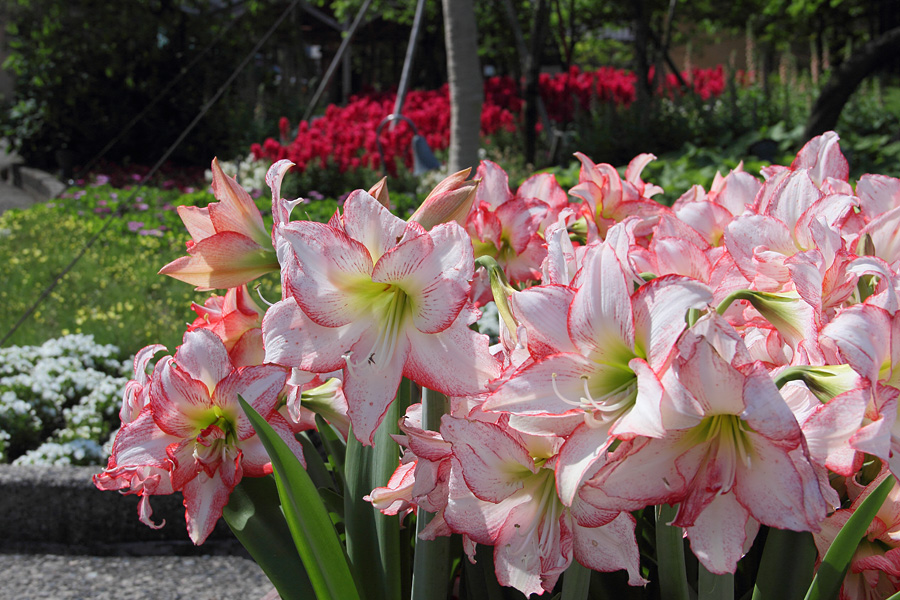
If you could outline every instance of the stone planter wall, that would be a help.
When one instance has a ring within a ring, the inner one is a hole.
[[[221,519],[205,544],[195,547],[187,536],[181,493],[154,497],[151,501],[154,522],[167,521],[161,529],[153,529],[139,522],[137,511],[138,497],[95,489],[90,476],[100,471],[100,467],[45,467],[0,465],[0,553],[21,552],[45,552],[104,555],[109,554],[143,555],[152,554],[242,554],[243,550],[225,523]]]

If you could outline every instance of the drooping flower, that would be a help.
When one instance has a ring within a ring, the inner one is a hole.
[[[197,286],[198,290],[234,288],[246,283],[264,274],[278,269],[278,263],[272,251],[270,237],[263,224],[262,217],[251,197],[235,180],[226,176],[219,166],[217,160],[212,161],[213,180],[212,185],[214,194],[218,201],[204,208],[185,206],[178,207],[178,212],[192,238],[187,244],[188,256],[179,258],[164,266],[159,272]]]

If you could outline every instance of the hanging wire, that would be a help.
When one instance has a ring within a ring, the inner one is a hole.
[[[203,105],[198,114],[164,153],[121,205],[126,206],[146,185],[173,152],[220,98],[254,56],[301,0],[293,0],[291,3],[235,69],[208,102]],[[0,341],[1,348],[9,339],[51,293],[65,276],[78,262],[102,235],[111,223],[121,216],[121,212],[108,218],[102,226],[85,244],[74,258],[52,281]]]

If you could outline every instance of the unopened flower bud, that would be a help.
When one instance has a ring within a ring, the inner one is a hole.
[[[428,230],[439,224],[454,221],[463,226],[474,201],[477,188],[480,180],[466,180],[472,169],[466,169],[447,177],[433,189],[409,220],[417,222]]]

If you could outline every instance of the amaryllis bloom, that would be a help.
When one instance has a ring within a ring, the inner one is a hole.
[[[264,311],[256,304],[245,284],[228,290],[224,296],[212,295],[202,306],[196,303],[192,304],[191,308],[199,316],[188,326],[188,331],[199,329],[208,329],[217,335],[223,342],[235,366],[246,366],[262,364],[264,356],[262,342],[261,327]]]
[[[752,361],[738,333],[713,311],[684,333],[664,382],[668,395],[662,411],[666,435],[658,439],[636,438],[591,479],[580,494],[583,499],[599,507],[633,510],[649,505],[681,503],[674,524],[685,529],[696,557],[712,573],[733,573],[737,563],[754,537],[759,523],[778,528],[799,531],[817,531],[828,507],[797,421],[762,363]]]
[[[214,159],[212,165],[213,180],[212,184],[213,192],[218,201],[211,203],[205,208],[186,206],[178,206],[178,212],[193,239],[187,243],[188,256],[179,258],[163,267],[159,272],[196,286],[198,290],[234,288],[250,281],[264,274],[278,269],[278,263],[272,250],[270,237],[264,226],[261,215],[250,195],[233,179],[225,175]]]
[[[616,437],[662,436],[660,405],[664,391],[659,380],[677,339],[686,326],[685,315],[689,308],[704,308],[713,299],[708,287],[697,281],[671,275],[653,280],[632,293],[632,282],[610,243],[589,246],[581,273],[581,285],[577,291],[561,286],[539,286],[514,295],[510,303],[526,332],[533,359],[503,382],[484,404],[484,409],[533,417],[582,414],[584,422],[574,430],[561,450],[555,474],[563,502],[571,503],[582,480]]]
[[[186,334],[174,357],[164,357],[157,363],[150,381],[149,402],[133,422],[123,425],[116,437],[107,469],[93,480],[100,489],[130,489],[132,493],[163,494],[179,491],[183,492],[188,532],[195,544],[202,544],[212,530],[234,488],[244,476],[257,477],[266,475],[270,463],[267,453],[238,402],[239,394],[266,419],[302,460],[302,451],[288,424],[278,413],[278,396],[287,378],[287,370],[275,365],[234,368],[220,339],[208,330],[198,329]],[[149,517],[149,505],[141,514]],[[144,491],[149,482],[156,487]]]
[[[627,513],[595,510],[579,501],[569,508],[558,499],[553,470],[554,459],[563,439],[553,436],[535,436],[523,435],[500,424],[468,420],[445,415],[442,420],[441,433],[450,444],[453,452],[447,506],[444,511],[444,520],[452,531],[465,534],[474,542],[493,546],[495,573],[499,584],[514,587],[527,595],[552,590],[559,576],[575,560],[593,570],[606,571],[627,570],[631,586],[647,583],[640,575],[638,550],[634,536],[635,520]]]
[[[457,223],[439,224],[427,232],[419,223],[401,221],[362,189],[351,194],[345,202],[343,215],[336,213],[327,224],[305,221],[287,222],[290,208],[280,197],[280,176],[284,174],[283,163],[276,163],[270,171],[276,224],[274,232],[282,273],[284,299],[269,310],[263,324],[267,361],[320,373],[343,369],[344,390],[355,435],[360,440],[371,445],[375,431],[396,394],[402,376],[428,388],[453,396],[476,395],[500,370],[490,351],[488,338],[468,328],[478,315],[467,298],[474,267],[471,242]]]
[[[640,174],[644,167],[657,157],[651,154],[641,154],[634,158],[628,165],[624,182],[613,166],[605,163],[597,165],[585,155],[579,152],[574,155],[582,162],[578,185],[569,190],[571,195],[581,198],[587,204],[583,209],[585,214],[596,227],[588,232],[605,239],[607,230],[615,224],[632,215],[646,217],[659,214],[667,209],[650,198],[654,195],[663,191],[661,187],[641,181]]]

